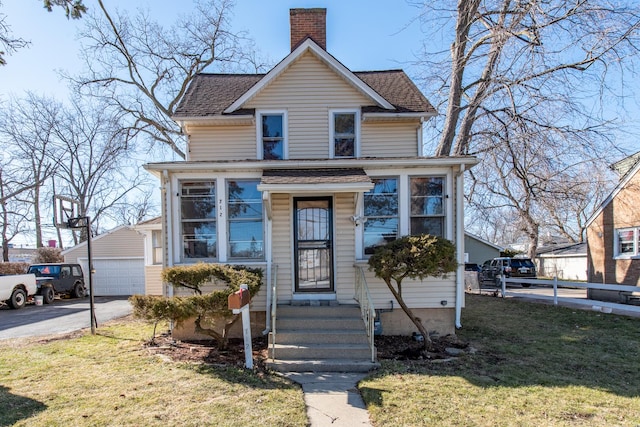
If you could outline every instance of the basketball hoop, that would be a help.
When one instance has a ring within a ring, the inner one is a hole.
[[[78,201],[67,197],[55,195],[54,198],[54,223],[55,227],[65,229],[83,227],[85,226],[86,221],[84,217],[80,217],[80,213],[79,211],[80,205]]]

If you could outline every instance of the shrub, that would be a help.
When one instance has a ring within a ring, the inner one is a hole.
[[[61,248],[41,247],[36,249],[36,253],[33,259],[33,263],[57,263],[64,262],[64,258],[61,254]]]
[[[431,343],[428,333],[422,324],[420,319],[414,315],[403,299],[402,292],[402,282],[404,278],[417,279],[422,279],[429,276],[438,277],[445,277],[448,273],[456,270],[457,266],[456,253],[454,244],[446,239],[430,235],[420,235],[418,236],[405,236],[379,247],[369,259],[370,270],[374,271],[376,276],[383,279],[405,313],[412,321],[424,338],[425,347]]]
[[[18,262],[2,262],[0,265],[0,275],[5,275],[24,274],[27,272],[29,265],[28,263]]]
[[[208,335],[215,339],[222,348],[226,347],[228,340],[228,332],[232,325],[238,320],[239,316],[233,314],[228,308],[228,295],[240,289],[240,285],[247,284],[251,298],[259,291],[262,281],[262,270],[236,266],[213,264],[199,263],[193,265],[172,267],[164,269],[162,273],[163,280],[175,286],[192,290],[195,295],[184,297],[134,296],[130,298],[134,311],[134,315],[156,324],[162,320],[171,321],[178,325],[187,320],[195,317],[195,332]],[[202,287],[214,280],[224,283],[227,288],[203,294]],[[221,332],[203,326],[205,322],[213,322],[222,320],[225,324]]]

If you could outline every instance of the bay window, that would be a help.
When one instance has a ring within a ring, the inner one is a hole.
[[[183,251],[182,255],[183,259],[217,258],[216,200],[215,181],[203,181],[201,182],[182,182],[180,195],[181,221],[181,235]]]
[[[228,234],[228,258],[257,259],[263,258],[264,250],[263,215],[261,191],[256,190],[260,180],[228,180],[227,185],[227,212]]]
[[[444,205],[444,177],[410,177],[410,235],[429,234],[444,237],[445,214]]]
[[[374,188],[364,194],[364,215],[367,219],[364,225],[363,231],[364,241],[364,251],[365,255],[371,255],[377,247],[381,246],[390,241],[395,240],[398,236],[398,178],[371,178],[374,184]]]

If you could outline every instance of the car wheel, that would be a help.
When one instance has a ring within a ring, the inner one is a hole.
[[[17,288],[19,289],[14,289],[14,290],[9,301],[9,305],[14,309],[18,309],[23,308],[26,304],[27,299],[26,292],[22,289]]]
[[[41,294],[43,297],[43,302],[46,304],[51,304],[55,298],[55,294],[53,288],[49,286],[45,287],[41,289]]]
[[[79,283],[75,284],[73,292],[73,297],[76,298],[83,298],[85,295],[85,291],[83,286]]]

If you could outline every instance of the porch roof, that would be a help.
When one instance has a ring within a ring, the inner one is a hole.
[[[370,178],[362,168],[324,168],[320,169],[275,169],[263,171],[261,182],[257,188],[261,191],[288,193],[297,191],[312,192],[364,192],[372,189],[374,185]]]

